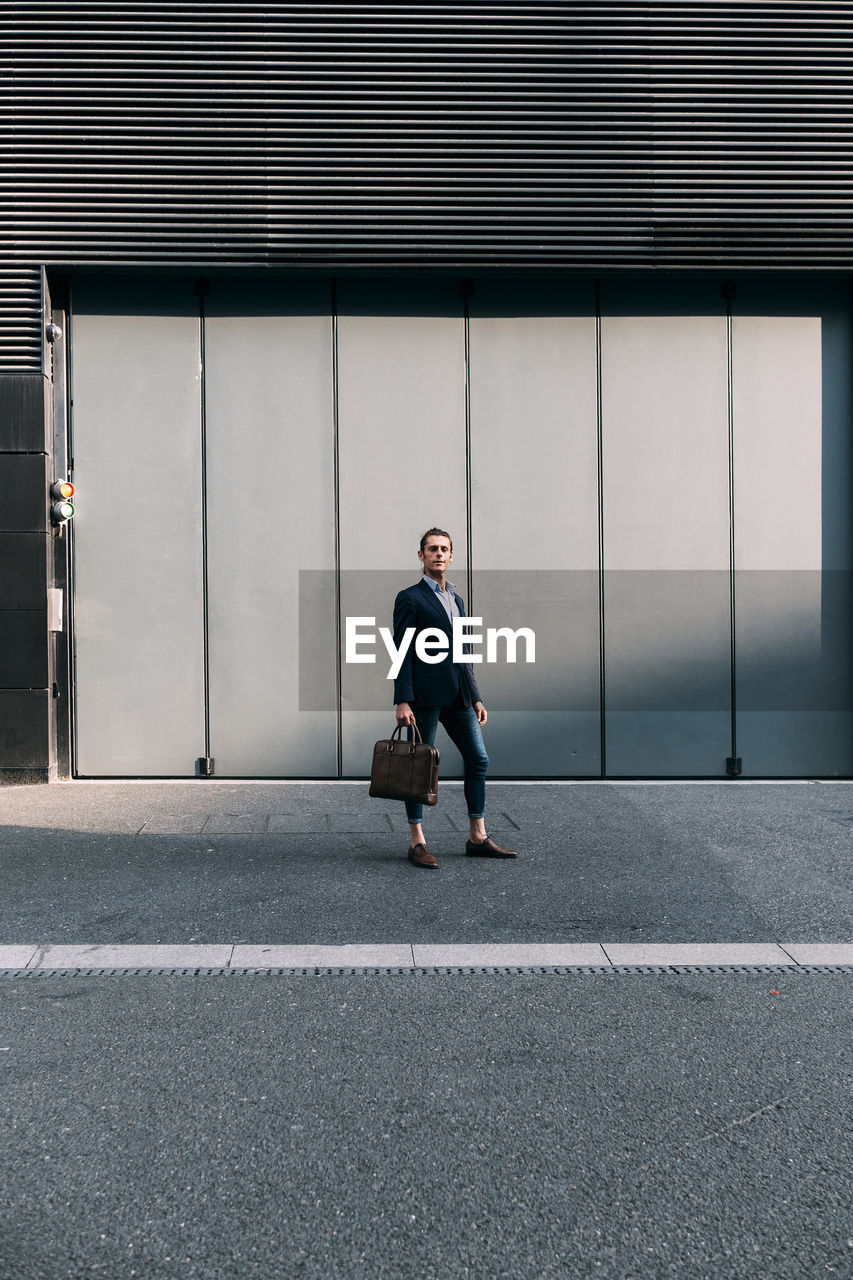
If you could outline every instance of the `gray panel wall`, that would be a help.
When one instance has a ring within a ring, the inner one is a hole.
[[[489,626],[530,627],[536,635],[536,663],[482,665],[479,677],[489,715],[485,736],[493,773],[520,776],[555,775],[596,775],[600,773],[600,671],[597,412],[595,296],[592,284],[557,287],[477,284],[470,302],[470,341],[473,598],[474,611]]]
[[[214,281],[205,304],[205,359],[210,745],[217,773],[229,776],[333,776],[337,771],[337,671],[335,569],[334,415],[333,411],[331,286],[320,284],[266,283],[236,284]],[[310,571],[321,589],[313,594],[310,615],[300,618],[300,572]],[[325,707],[302,707],[301,689],[325,687]]]
[[[853,771],[851,668],[853,625],[850,584],[853,471],[851,467],[850,322],[847,292],[833,283],[819,283],[794,291],[756,284],[739,287],[733,324],[736,493],[737,736],[745,776],[849,776]]]
[[[74,293],[74,480],[79,492],[74,522],[77,771],[84,775],[194,775],[196,758],[204,753],[203,626],[199,319],[189,281],[150,289],[140,282],[104,286],[79,282]]]
[[[592,285],[476,284],[469,300],[467,380],[465,304],[452,282],[350,282],[340,287],[337,324],[325,285],[213,282],[205,323],[209,746],[222,776],[336,776],[364,776],[373,742],[393,724],[392,689],[381,642],[373,665],[349,665],[335,643],[348,615],[390,626],[395,593],[419,578],[418,539],[429,524],[448,528],[456,541],[452,578],[486,626],[532,627],[537,633],[537,663],[479,667],[490,720],[485,736],[494,775],[595,776],[601,768],[599,645],[604,635],[606,772],[611,776],[723,776],[732,744],[727,321],[719,287],[603,285],[599,347]],[[75,296],[76,607],[78,772],[188,776],[205,748],[203,468],[198,302],[189,283],[156,286],[127,281],[121,286],[80,283]],[[751,776],[851,775],[851,473],[848,300],[840,288],[822,281],[797,294],[786,284],[739,287],[733,329],[738,753]],[[460,772],[458,755],[442,734],[445,778]],[[603,480],[603,578],[599,560],[599,463]]]
[[[727,339],[724,305],[718,293],[691,297],[609,285],[602,294],[602,411],[605,585],[605,682],[607,772],[614,776],[723,775],[730,748],[730,664]]]
[[[465,364],[463,305],[458,289],[451,282],[434,286],[395,284],[352,284],[341,288],[339,297],[338,354],[341,616],[376,616],[376,625],[391,625],[395,593],[418,580],[422,569],[417,556],[421,534],[434,524],[451,532],[455,555],[449,576],[464,597],[467,566]],[[382,648],[375,665],[342,666],[343,775],[363,776],[370,763],[373,742],[394,728],[393,688]],[[442,730],[440,744],[445,771],[460,772],[460,758]]]

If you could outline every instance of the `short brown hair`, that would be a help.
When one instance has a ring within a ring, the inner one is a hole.
[[[435,535],[446,537],[450,543],[450,547],[451,553],[453,548],[452,539],[450,535],[444,530],[437,527],[432,527],[424,533],[420,541],[420,552],[424,551],[425,544],[428,538]]]

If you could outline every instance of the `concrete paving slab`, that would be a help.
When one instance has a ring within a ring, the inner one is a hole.
[[[622,944],[604,942],[602,946],[613,965],[783,965],[792,963],[791,958],[777,943],[736,943]]]
[[[496,828],[500,827],[506,830],[522,831],[522,824],[513,815],[502,810],[495,818],[494,821],[490,821],[488,825]]]
[[[443,848],[448,852],[457,847],[463,849],[468,835],[468,823],[463,811],[452,814],[435,813],[425,810],[424,829],[427,840],[441,840]],[[501,843],[511,844],[519,838],[519,830],[517,825],[511,823],[502,816],[498,815],[487,820],[488,833],[498,838]],[[391,816],[391,826],[395,834],[408,836],[409,828],[405,813]]]
[[[294,968],[311,967],[334,968],[413,968],[412,947],[408,944],[395,944],[373,945],[272,945],[268,946],[238,945],[234,946],[231,968]]]
[[[184,814],[182,815],[157,815],[147,820],[141,828],[141,834],[200,834],[208,818],[208,814],[200,815]]]
[[[451,815],[442,809],[437,809],[424,806],[424,825],[425,831],[447,834],[458,833],[467,830],[467,821],[462,810]],[[408,834],[409,828],[403,803],[390,802],[386,811],[394,831]]]
[[[267,815],[263,813],[236,814],[231,813],[225,814],[212,815],[205,824],[203,830],[204,834],[262,834],[266,832]]]
[[[307,834],[328,833],[330,829],[324,813],[274,813],[270,814],[267,829],[268,834]]]
[[[2,945],[0,949],[0,969],[25,969],[37,951],[37,946],[15,945]]]
[[[806,965],[853,965],[853,943],[781,943],[782,948],[799,964]]]
[[[43,969],[88,968],[144,968],[151,967],[174,968],[212,968],[225,967],[229,964],[232,948],[231,944],[217,945],[111,945],[56,945],[39,947],[27,967]]]
[[[332,812],[328,813],[329,828],[332,832],[361,834],[363,833],[390,834],[393,829],[389,816],[381,811],[377,811],[373,813]]]
[[[454,944],[450,945],[414,944],[412,948],[416,967],[496,966],[596,966],[609,967],[609,962],[600,945],[595,943],[511,943],[507,944]]]

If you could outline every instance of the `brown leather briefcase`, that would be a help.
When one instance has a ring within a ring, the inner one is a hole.
[[[438,749],[423,743],[419,730],[414,726],[417,741],[403,741],[400,735],[404,726],[398,725],[390,739],[376,741],[374,746],[369,793],[372,797],[416,801],[428,805],[436,805],[440,754]]]

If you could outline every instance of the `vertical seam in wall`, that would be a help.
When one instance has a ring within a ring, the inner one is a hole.
[[[341,574],[340,539],[340,480],[339,457],[339,393],[338,370],[338,306],[337,283],[333,278],[331,285],[332,402],[333,420],[333,489],[335,581],[335,661],[336,757],[337,778],[342,778],[342,665],[341,642]]]
[[[728,477],[729,485],[729,553],[730,639],[731,717],[731,759],[737,759],[737,682],[736,599],[735,518],[734,424],[733,377],[733,319],[732,300],[730,292],[726,302],[727,386]]]
[[[469,299],[467,295],[463,299],[464,374],[465,416],[466,497],[466,553],[467,569],[466,573],[467,611],[469,615],[474,614],[473,587],[472,503],[471,419],[470,378],[470,310]]]
[[[204,757],[209,758],[211,754],[210,725],[209,615],[208,564],[207,460],[206,423],[206,362],[205,339],[205,309],[204,296],[200,294],[199,299],[200,418],[201,468],[202,578],[203,674]]]
[[[604,536],[603,444],[602,367],[601,282],[596,278],[595,285],[595,348],[596,370],[596,423],[597,445],[598,525],[599,631],[600,697],[600,736],[601,776],[606,777],[606,709],[605,640]]]

